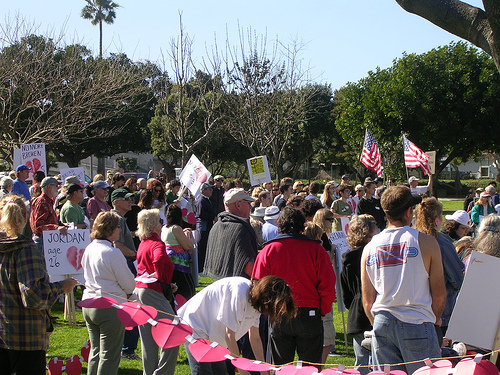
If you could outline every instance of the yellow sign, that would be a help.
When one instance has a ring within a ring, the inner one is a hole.
[[[264,158],[260,157],[258,158],[250,159],[251,171],[253,175],[257,175],[263,173],[265,173],[265,169],[263,159]]]

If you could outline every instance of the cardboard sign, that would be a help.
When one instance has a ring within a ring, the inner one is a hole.
[[[342,255],[350,249],[347,243],[347,236],[345,232],[341,231],[337,232],[330,233],[330,242],[333,248],[335,246],[337,247],[333,253],[333,266],[336,277],[336,292],[338,297],[337,302],[338,311],[342,312],[346,311],[342,296],[342,290],[340,280],[340,276],[342,268]],[[343,225],[344,228],[344,222]]]
[[[253,158],[247,159],[247,165],[249,172],[250,182],[252,186],[260,185],[266,182],[272,182],[268,165],[267,156],[258,156]]]
[[[193,154],[184,168],[181,173],[179,178],[183,186],[187,187],[192,194],[197,198],[201,195],[200,188],[201,184],[208,181],[211,176],[211,174],[199,160],[194,154]]]
[[[58,230],[52,231],[43,231],[44,251],[46,265],[49,276],[76,275],[83,273],[81,262],[85,249],[91,243],[90,234],[90,230],[86,229],[77,229],[73,230],[68,230],[68,236],[62,235]]]
[[[498,343],[495,345],[499,331],[500,319],[500,298],[498,294],[495,290],[495,286],[500,285],[500,258],[473,251],[471,254],[469,263],[462,286],[457,299],[449,324],[446,336],[454,341],[460,341],[466,344],[489,350],[499,349]],[[487,292],[487,289],[494,287],[491,292]]]
[[[30,168],[31,168],[29,175],[28,180],[32,180],[34,173],[38,171],[43,171],[46,175],[47,173],[45,149],[45,143],[38,143],[34,144],[29,144],[21,145],[21,164],[23,164]]]
[[[436,151],[428,151],[424,153],[428,156],[428,160],[432,175],[433,174],[435,174],[436,164]]]
[[[65,179],[68,177],[73,176],[77,177],[81,184],[86,185],[84,168],[82,167],[74,167],[76,168],[72,168],[62,169],[60,171],[61,176],[61,180],[64,184]]]

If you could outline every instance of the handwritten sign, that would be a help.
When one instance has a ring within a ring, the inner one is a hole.
[[[247,164],[249,172],[250,182],[252,186],[259,185],[263,183],[272,181],[271,178],[268,165],[267,156],[258,156],[253,158],[247,159]]]
[[[193,154],[184,168],[181,173],[179,178],[183,186],[187,187],[192,194],[196,197],[199,197],[201,193],[200,188],[201,184],[208,181],[211,175],[211,174],[199,160],[194,154]]]
[[[333,256],[333,266],[336,277],[336,286],[337,296],[342,297],[342,290],[340,280],[340,276],[342,269],[342,255],[350,249],[347,241],[347,237],[346,232],[340,231],[338,232],[334,232],[330,234],[330,241],[332,245],[332,248],[336,246],[335,250],[332,250]],[[338,309],[339,313],[345,311],[346,309],[343,303],[343,298],[337,298]]]
[[[32,180],[34,172],[41,171],[47,174],[45,147],[45,143],[37,143],[35,144],[27,144],[21,145],[20,152],[21,150],[21,163],[25,165],[31,169],[29,175],[28,180]]]
[[[77,229],[73,230],[68,230],[67,236],[62,235],[59,231],[43,231],[44,251],[46,265],[49,276],[74,275],[83,274],[81,262],[85,249],[91,243],[90,234],[90,230],[86,229]]]
[[[61,181],[63,181],[64,182],[67,177],[73,176],[77,177],[81,184],[87,185],[85,178],[84,168],[82,167],[76,167],[74,168],[61,169],[60,171],[61,177]]]

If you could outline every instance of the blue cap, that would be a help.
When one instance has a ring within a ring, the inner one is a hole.
[[[16,172],[19,172],[25,170],[29,170],[33,169],[26,166],[27,165],[21,164],[23,165],[19,165],[16,169]]]

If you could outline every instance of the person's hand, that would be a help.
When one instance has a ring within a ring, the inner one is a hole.
[[[64,294],[66,294],[70,293],[77,284],[78,282],[76,279],[72,278],[68,278],[62,281],[61,282],[62,286],[62,290]]]
[[[189,237],[192,232],[192,229],[190,228],[185,228],[184,230],[183,228],[184,234],[185,232],[185,235]]]
[[[148,275],[149,278],[157,278],[156,273],[156,271]]]
[[[61,235],[67,236],[68,232],[67,231],[67,227],[63,225],[64,226],[59,226],[58,229],[59,230]]]
[[[178,288],[179,287],[175,284],[177,283],[171,283],[172,291],[173,293],[177,292]]]

